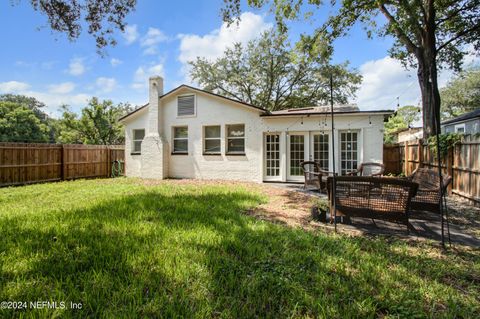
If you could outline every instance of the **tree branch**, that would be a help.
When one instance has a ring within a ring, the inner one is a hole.
[[[382,12],[389,22],[392,27],[393,27],[399,38],[407,47],[407,50],[411,53],[415,53],[417,49],[417,48],[414,44],[403,31],[398,27],[398,23],[396,20],[386,8],[384,4],[379,4],[378,6],[380,11]]]
[[[447,41],[442,44],[436,51],[438,52],[446,47],[453,42],[457,40],[463,36],[478,29],[480,29],[480,23],[476,25],[469,29],[464,30],[458,33],[453,37]]]

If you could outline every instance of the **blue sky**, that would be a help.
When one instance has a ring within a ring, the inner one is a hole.
[[[85,32],[77,41],[71,42],[62,34],[54,33],[46,26],[46,18],[32,9],[28,1],[22,1],[19,5],[11,6],[9,1],[0,1],[0,27],[3,45],[0,51],[0,93],[16,93],[34,96],[49,106],[48,113],[54,116],[58,115],[58,106],[65,103],[77,111],[84,105],[87,99],[93,96],[111,99],[116,102],[128,102],[136,105],[145,103],[148,98],[146,87],[148,76],[158,74],[164,77],[166,91],[183,83],[192,84],[188,74],[187,61],[199,56],[214,58],[220,55],[226,47],[236,41],[245,42],[258,36],[259,32],[273,25],[273,16],[266,10],[255,10],[246,6],[239,26],[227,28],[219,16],[223,0],[173,1],[138,1],[137,10],[127,17],[128,27],[126,33],[116,33],[117,46],[107,48],[107,56],[103,58],[96,53],[94,39]],[[420,96],[414,70],[405,71],[399,63],[389,58],[387,51],[391,44],[392,39],[379,39],[369,40],[360,28],[355,28],[349,36],[336,41],[333,63],[349,60],[352,67],[357,68],[365,78],[355,102],[363,109],[393,109],[396,105],[396,97],[400,96],[400,104],[417,104]],[[301,32],[309,33],[328,15],[326,11],[317,15],[312,23],[301,21],[292,23],[290,37],[295,41]],[[440,82],[443,86],[453,73],[446,71],[441,76]]]

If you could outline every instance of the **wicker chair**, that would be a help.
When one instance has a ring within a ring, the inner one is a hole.
[[[330,211],[333,212],[333,204],[335,200],[337,216],[357,217],[361,217],[403,222],[408,226],[408,222],[411,199],[415,194],[419,185],[410,181],[381,177],[340,176],[335,178],[335,185],[333,178],[329,177],[327,181],[330,201]],[[332,194],[333,186],[335,189],[335,199]]]
[[[305,178],[304,189],[307,189],[308,185],[312,185],[320,191],[325,190],[326,192],[326,179],[331,173],[327,171],[321,169],[319,163],[312,161],[306,161],[301,163]]]
[[[437,171],[426,168],[417,168],[407,179],[420,185],[419,186],[416,196],[412,198],[412,202],[411,206],[412,210],[423,211],[429,211],[431,212],[440,213],[440,205],[442,197],[439,191],[440,187],[440,178]],[[442,193],[446,194],[448,185],[452,182],[452,178],[448,175],[442,175],[443,178]]]
[[[374,177],[378,176],[382,176],[385,170],[385,166],[381,163],[371,162],[367,162],[365,163],[361,163],[357,170],[355,170],[347,174],[347,175],[354,176],[370,176]]]

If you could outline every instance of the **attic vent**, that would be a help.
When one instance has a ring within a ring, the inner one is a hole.
[[[195,115],[195,96],[193,95],[187,95],[183,96],[179,96],[177,99],[177,116],[184,116]]]
[[[311,107],[307,107],[309,108],[301,108],[293,109],[289,109],[288,112],[296,112],[303,111],[312,110],[315,108]]]

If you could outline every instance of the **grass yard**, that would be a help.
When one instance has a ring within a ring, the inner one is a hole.
[[[238,318],[251,317],[312,317],[345,318],[349,317],[414,318],[480,318],[480,251],[460,248],[442,252],[435,243],[414,243],[383,237],[354,237],[298,229],[258,220],[243,213],[269,200],[260,186],[173,181],[148,183],[135,179],[106,179],[102,180],[85,180],[0,189],[0,301],[60,301],[82,303],[82,309],[0,310],[0,317],[70,318],[200,317]]]

